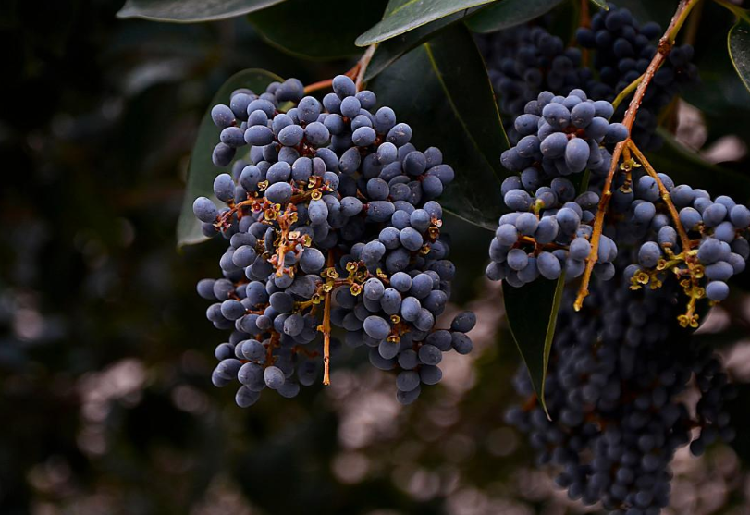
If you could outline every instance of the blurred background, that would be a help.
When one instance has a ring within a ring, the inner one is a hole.
[[[188,157],[201,117],[222,82],[241,68],[258,67],[310,83],[350,69],[348,60],[319,63],[295,59],[265,44],[243,20],[177,25],[114,18],[123,0],[60,0],[53,2],[3,1],[0,10],[0,48],[4,48],[0,88],[0,514],[256,515],[341,514],[553,515],[583,511],[557,492],[544,471],[536,469],[522,436],[503,422],[503,411],[517,400],[509,382],[520,362],[505,323],[500,290],[482,279],[489,233],[453,218],[447,221],[458,269],[451,311],[474,309],[480,321],[473,332],[475,351],[469,356],[446,355],[443,383],[426,391],[417,403],[405,408],[396,401],[394,378],[370,366],[364,353],[342,354],[334,361],[331,387],[313,386],[291,401],[268,392],[251,410],[236,407],[233,388],[217,389],[210,382],[214,346],[225,337],[203,318],[206,304],[194,291],[198,279],[217,274],[221,243],[206,243],[176,251],[175,227],[185,185]],[[750,513],[750,482],[741,457],[750,444],[740,416],[736,449],[718,445],[697,461],[681,450],[674,464],[674,514]],[[739,294],[722,311],[713,311],[702,331],[707,341],[722,342],[730,372],[748,381],[748,301]],[[737,138],[704,148],[713,161],[732,160],[738,169],[745,165],[745,148]],[[699,148],[707,142],[697,113],[684,108],[687,124],[682,139]]]

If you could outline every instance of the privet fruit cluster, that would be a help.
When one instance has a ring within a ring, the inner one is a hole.
[[[439,367],[444,352],[468,353],[473,345],[467,334],[475,324],[474,314],[460,313],[447,328],[437,328],[436,319],[445,309],[455,268],[448,259],[449,239],[441,233],[442,209],[436,200],[455,175],[436,147],[418,151],[411,142],[412,128],[401,122],[387,105],[376,109],[376,97],[371,91],[356,91],[354,81],[343,75],[333,79],[333,90],[320,101],[304,94],[302,84],[294,79],[272,84],[260,95],[248,90],[236,90],[227,103],[214,106],[212,116],[221,136],[212,156],[216,166],[228,166],[239,151],[249,151],[249,155],[234,162],[232,173],[217,176],[214,184],[215,196],[227,206],[219,209],[209,198],[199,197],[192,206],[208,237],[218,233],[230,243],[220,262],[223,278],[200,280],[197,292],[212,303],[206,316],[218,328],[232,330],[229,340],[216,348],[217,365],[212,380],[219,387],[238,379],[237,403],[245,408],[257,401],[262,390],[269,388],[288,398],[297,395],[301,385],[312,385],[324,363],[324,381],[327,385],[329,356],[339,343],[331,335],[331,325],[345,329],[349,347],[368,346],[370,362],[379,369],[396,372],[397,399],[407,405],[419,396],[422,385],[435,385],[443,376]]]
[[[584,49],[595,52],[592,69],[584,65],[580,47],[566,47],[560,38],[551,34],[541,26],[524,25],[481,37],[479,43],[487,63],[489,75],[498,97],[500,110],[504,117],[509,138],[515,143],[519,137],[511,121],[523,113],[524,106],[536,98],[540,92],[548,90],[567,96],[573,89],[583,89],[592,99],[614,101],[618,94],[642,74],[657,51],[657,39],[661,33],[659,25],[652,21],[641,26],[627,9],[611,6],[608,10],[599,11],[593,16],[590,27],[581,27],[576,34],[577,43]],[[667,63],[659,69],[645,97],[633,130],[633,139],[642,150],[656,150],[661,144],[661,138],[656,132],[659,112],[681,91],[683,85],[698,80],[697,69],[691,61],[694,53],[692,46],[687,45],[672,47]],[[621,105],[617,111],[618,118],[623,116],[625,105]]]
[[[599,503],[611,514],[657,514],[669,504],[671,474],[670,463],[677,449],[689,444],[693,454],[701,454],[708,445],[720,439],[730,441],[734,436],[728,413],[723,410],[723,402],[736,394],[719,362],[708,350],[696,348],[685,330],[673,322],[678,309],[674,284],[661,289],[631,290],[627,279],[619,275],[613,280],[596,282],[580,313],[571,309],[574,290],[569,291],[559,315],[559,330],[554,339],[545,391],[547,414],[538,403],[526,369],[520,370],[514,382],[517,392],[526,398],[526,404],[509,410],[507,420],[529,436],[539,464],[551,464],[557,472],[556,481],[574,499],[581,499],[587,506]],[[686,403],[684,391],[694,389],[699,397],[694,409]]]
[[[750,254],[750,210],[724,194],[713,199],[707,191],[676,184],[671,177],[652,168],[641,151],[658,149],[657,118],[684,84],[698,79],[690,45],[672,46],[665,62],[653,75],[629,131],[627,126],[609,120],[624,119],[628,95],[654,59],[660,28],[652,23],[640,26],[627,10],[613,8],[595,14],[590,27],[577,32],[577,44],[593,54],[593,69],[585,68],[579,48],[565,48],[561,40],[539,27],[516,28],[480,39],[503,114],[513,147],[501,155],[501,164],[514,174],[502,183],[502,196],[509,213],[502,216],[489,249],[488,277],[515,288],[537,280],[557,280],[564,276],[567,283],[558,317],[544,390],[545,410],[524,367],[514,383],[525,402],[507,413],[508,421],[527,433],[540,463],[555,466],[558,484],[587,505],[599,504],[613,515],[656,515],[669,504],[672,459],[676,450],[687,445],[696,456],[717,439],[730,441],[735,435],[722,403],[736,394],[719,362],[708,350],[697,348],[690,331],[698,325],[701,308],[729,297],[728,279],[744,270]],[[687,406],[683,392],[694,388],[699,395],[695,407]]]

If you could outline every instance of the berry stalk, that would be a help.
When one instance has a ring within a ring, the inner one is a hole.
[[[631,101],[622,123],[628,130],[629,134],[628,138],[615,147],[608,176],[598,205],[595,224],[591,240],[591,251],[587,259],[581,284],[573,307],[577,312],[582,308],[584,299],[588,294],[588,288],[595,263],[597,259],[598,244],[602,232],[604,219],[612,193],[611,185],[615,175],[623,149],[632,145],[632,131],[636,116],[647,89],[657,71],[666,60],[671,50],[677,35],[687,17],[695,6],[701,0],[681,0],[679,5],[667,29],[659,42],[658,50],[638,83]]]

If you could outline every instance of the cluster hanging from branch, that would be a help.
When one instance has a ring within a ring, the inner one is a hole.
[[[305,88],[295,79],[270,84],[263,94],[237,89],[226,104],[215,105],[211,115],[221,134],[212,157],[217,166],[229,166],[238,151],[249,150],[249,156],[234,162],[232,175],[220,174],[214,182],[215,196],[227,206],[219,210],[209,198],[199,197],[192,207],[207,237],[220,233],[230,244],[220,261],[224,278],[203,280],[197,285],[200,296],[216,302],[208,308],[207,317],[220,329],[234,329],[228,342],[218,345],[214,383],[220,387],[238,378],[237,404],[246,407],[256,402],[265,386],[278,391],[284,397],[295,397],[301,386],[312,384],[323,361],[323,384],[329,384],[329,362],[339,343],[331,335],[333,326],[344,328],[349,347],[368,346],[370,362],[379,369],[397,371],[398,400],[407,405],[419,396],[422,384],[435,385],[441,378],[442,353],[453,350],[465,355],[473,346],[467,334],[476,323],[472,313],[457,314],[448,328],[437,329],[437,318],[445,309],[455,268],[448,259],[449,239],[441,232],[442,208],[436,200],[455,174],[435,146],[419,152],[410,141],[413,133],[408,123],[398,123],[394,111],[386,105],[376,109],[376,96],[369,90],[358,91],[351,77],[342,75],[307,89],[334,88],[321,101],[305,94]]]
[[[454,25],[401,61],[413,67],[406,82],[411,88],[426,76],[424,94],[413,102],[415,121],[440,122],[443,147],[455,171],[435,146],[419,151],[412,142],[412,128],[362,86],[369,62],[379,72],[418,43],[407,30],[399,48],[371,45],[349,73],[305,86],[296,79],[273,82],[261,93],[239,88],[211,110],[212,119],[220,133],[211,158],[217,167],[232,167],[214,180],[214,194],[224,207],[203,196],[192,204],[206,237],[221,235],[230,245],[219,261],[223,277],[199,281],[198,294],[212,302],[206,316],[219,329],[232,330],[228,341],[217,346],[213,382],[220,387],[238,379],[237,403],[246,408],[257,401],[265,387],[291,398],[319,376],[329,385],[331,360],[341,346],[333,331],[343,329],[347,347],[368,346],[369,360],[378,369],[395,372],[398,400],[407,405],[443,377],[439,365],[445,352],[469,353],[473,345],[467,334],[477,321],[471,312],[460,313],[444,328],[436,321],[446,308],[456,267],[448,259],[450,240],[443,229],[442,193],[456,177],[450,206],[467,219],[498,206],[488,219],[500,218],[489,247],[488,279],[503,281],[507,304],[529,292],[554,291],[549,302],[529,319],[548,323],[530,337],[511,328],[525,359],[539,347],[543,367],[528,367],[515,382],[526,403],[508,413],[509,421],[528,434],[540,462],[557,466],[559,484],[588,505],[598,503],[614,515],[656,515],[669,503],[670,463],[676,449],[689,444],[696,455],[716,439],[731,440],[734,435],[723,403],[735,393],[715,356],[698,348],[691,335],[706,307],[729,297],[728,279],[744,270],[750,254],[750,209],[725,195],[712,198],[708,191],[678,184],[679,170],[656,170],[644,152],[656,152],[664,143],[657,129],[674,119],[679,92],[698,78],[691,44],[676,45],[676,37],[698,0],[681,0],[664,35],[656,22],[640,24],[628,10],[612,6],[589,17],[589,1],[583,0],[580,27],[570,45],[545,29],[545,19],[477,38],[511,147],[505,141],[481,60],[463,23]],[[448,90],[457,85],[450,73],[459,61],[439,62],[455,48],[474,50],[474,81],[486,88],[476,105]],[[700,395],[693,414],[681,397],[692,381]],[[384,97],[394,92],[388,83],[386,72],[371,85]],[[490,192],[497,176],[501,196],[476,194],[478,181]],[[454,116],[462,132],[442,130]],[[441,106],[423,100],[438,98],[448,98]],[[467,152],[477,160],[461,162]]]
[[[519,92],[510,102],[500,102],[501,109],[513,111],[543,81],[561,86],[567,97],[543,91],[524,105],[523,112],[514,118],[513,134],[518,143],[500,158],[504,167],[521,174],[503,182],[504,204],[513,212],[500,218],[496,236],[491,245],[487,276],[518,288],[540,276],[556,280],[564,270],[567,281],[582,278],[574,306],[580,310],[593,272],[606,279],[616,275],[613,264],[620,248],[637,248],[637,261],[626,269],[633,288],[659,288],[670,275],[675,277],[688,300],[684,312],[677,318],[683,327],[698,325],[697,301],[722,301],[730,294],[725,280],[743,271],[750,252],[747,238],[750,233],[750,210],[725,195],[712,200],[706,190],[694,190],[686,185],[676,186],[668,175],[658,172],[650,165],[637,143],[654,148],[655,121],[660,109],[670,103],[681,82],[695,78],[691,47],[673,45],[676,35],[696,1],[683,1],[665,34],[656,46],[650,43],[659,28],[650,23],[641,27],[626,9],[613,9],[594,15],[591,28],[582,28],[576,36],[582,45],[596,50],[595,65],[602,83],[592,80],[584,70],[571,69],[581,56],[562,47],[560,42],[540,28],[527,29],[529,44],[506,50],[498,72],[498,92]],[[620,123],[607,122],[620,111],[605,100],[619,102],[629,94],[634,95]],[[518,74],[518,65],[539,66],[542,61],[550,66],[545,76],[533,77],[531,73]],[[578,194],[569,176],[585,170]],[[582,82],[591,89],[593,101],[580,89],[568,89]],[[508,73],[516,69],[515,79]]]
[[[626,9],[614,9],[594,15],[591,27],[578,30],[577,40],[586,50],[595,50],[596,81],[588,68],[579,68],[584,57],[538,27],[515,29],[495,40],[523,42],[515,47],[489,47],[502,53],[502,60],[489,60],[501,110],[512,113],[511,140],[516,144],[502,155],[501,164],[518,175],[504,180],[502,195],[510,213],[503,215],[489,249],[488,277],[516,288],[536,280],[567,281],[549,354],[549,367],[537,388],[525,367],[518,373],[516,388],[526,401],[507,413],[507,420],[529,435],[539,463],[555,466],[558,484],[586,505],[599,504],[611,514],[657,514],[670,503],[671,460],[678,448],[689,444],[695,456],[719,438],[729,443],[735,436],[723,403],[736,395],[713,352],[697,347],[689,332],[699,324],[699,301],[721,302],[729,296],[727,280],[743,271],[750,254],[750,209],[724,195],[712,199],[707,191],[678,184],[652,166],[643,152],[660,146],[656,120],[661,110],[672,102],[682,82],[695,80],[691,46],[675,46],[674,39],[697,0],[683,0],[657,47],[649,43],[659,32],[654,24],[640,26]],[[699,398],[693,410],[682,398],[693,382]],[[557,85],[559,96],[538,89],[545,85]],[[633,95],[626,110],[622,102]],[[623,123],[609,123],[610,116]]]

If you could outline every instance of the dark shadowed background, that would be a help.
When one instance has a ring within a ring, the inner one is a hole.
[[[459,273],[453,292],[454,309],[474,308],[480,321],[474,331],[475,351],[470,357],[451,355],[444,363],[445,380],[407,408],[397,404],[393,378],[369,366],[363,353],[344,354],[334,363],[331,387],[310,387],[291,401],[270,392],[248,411],[235,406],[233,388],[217,389],[210,382],[214,347],[224,336],[203,318],[206,304],[194,291],[198,279],[216,274],[222,244],[206,243],[176,251],[175,227],[185,185],[188,156],[201,118],[215,91],[231,75],[242,68],[259,67],[309,83],[348,70],[352,61],[314,62],[295,59],[263,43],[243,20],[177,25],[114,18],[123,0],[61,0],[54,2],[3,1],[0,11],[1,80],[0,85],[0,515],[188,514],[192,515],[399,514],[513,515],[578,513],[537,469],[522,437],[502,421],[504,408],[516,401],[509,382],[520,362],[505,325],[500,291],[482,279],[489,233],[454,218],[447,221]],[[673,513],[746,513],[745,494],[750,483],[734,450],[719,445],[698,461],[681,451],[675,463]],[[724,311],[714,314],[704,331],[720,331],[732,345],[747,332],[748,302],[739,296]],[[740,346],[729,352],[736,376],[747,372],[747,348]]]

